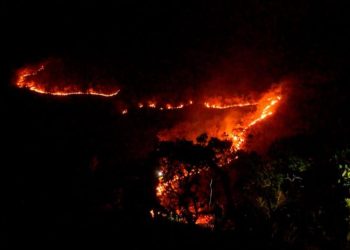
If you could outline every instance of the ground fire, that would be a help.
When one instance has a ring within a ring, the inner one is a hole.
[[[233,112],[245,109],[237,120],[225,119],[227,124],[221,129],[214,131],[210,126],[206,126],[203,122],[202,127],[209,136],[219,138],[226,142],[224,151],[219,153],[214,156],[218,166],[222,167],[226,167],[239,156],[234,154],[240,150],[245,149],[245,143],[252,127],[256,126],[273,115],[278,108],[283,98],[282,93],[283,84],[278,84],[262,94],[258,100],[249,100],[242,98],[233,98],[223,101],[219,98],[214,97],[203,101],[196,101],[191,98],[179,103],[159,102],[152,100],[139,102],[135,105],[125,106],[121,111],[121,115],[128,115],[130,109],[137,109],[142,110],[146,109],[163,111],[184,109],[190,106],[197,106],[204,110],[217,110],[218,112],[227,111],[226,117],[232,116]],[[212,182],[212,171],[209,166],[205,164],[201,167],[189,169],[184,163],[176,162],[176,169],[171,168],[168,159],[162,158],[160,162],[157,177],[158,183],[156,187],[156,194],[163,211],[151,210],[152,217],[160,215],[169,218],[176,218],[177,221],[187,223],[191,221],[195,223],[208,226],[213,225],[214,221],[214,217],[213,210],[216,204],[211,204],[212,194],[211,186]],[[37,93],[58,96],[81,95],[95,95],[105,97],[114,97],[121,91],[119,88],[94,85],[87,88],[83,88],[79,85],[70,83],[54,85],[50,84],[45,84],[45,79],[51,79],[47,75],[46,68],[47,62],[40,65],[23,68],[17,71],[16,86],[20,88],[25,88]],[[182,192],[183,185],[191,178],[198,178],[198,181],[205,187],[200,196],[202,200],[199,200],[200,205],[193,202],[188,207],[188,211],[180,210],[179,206],[173,205],[180,202],[178,199],[174,198],[174,194]],[[172,141],[177,136],[191,140],[194,138],[178,135],[172,129],[158,133],[160,141]],[[186,133],[192,133],[191,128],[186,127]],[[206,142],[204,146],[208,147],[210,143]],[[234,113],[236,117],[238,113]],[[203,147],[203,141],[201,145]]]
[[[116,96],[120,90],[115,88],[106,88],[101,85],[97,85],[89,86],[84,88],[76,83],[67,84],[65,83],[61,83],[53,85],[43,81],[47,78],[46,67],[55,67],[57,63],[48,62],[35,66],[25,67],[17,71],[17,75],[15,85],[21,88],[26,88],[37,93],[58,96],[83,95],[93,95],[98,96],[109,97]]]
[[[182,162],[177,160],[173,161],[165,157],[160,157],[159,164],[159,170],[157,174],[158,184],[156,188],[156,194],[159,201],[165,212],[159,212],[159,215],[173,219],[176,218],[177,221],[185,223],[195,223],[201,225],[212,227],[215,223],[215,210],[221,205],[215,204],[211,204],[212,196],[212,188],[213,172],[210,167],[210,163],[188,164],[186,161]],[[258,102],[250,103],[238,103],[234,105],[225,105],[218,103],[209,105],[208,103],[203,104],[206,108],[219,109],[238,108],[248,106],[256,106],[255,110],[243,118],[242,124],[232,124],[232,131],[225,131],[226,136],[222,139],[227,142],[224,150],[216,153],[213,158],[217,166],[222,167],[229,167],[232,161],[239,159],[236,154],[239,150],[244,149],[246,138],[251,128],[255,126],[275,113],[282,99],[282,86],[280,85],[265,93]],[[192,194],[198,198],[187,202],[187,206],[181,205],[181,197],[186,193],[192,192],[196,194]],[[211,141],[204,143],[197,140],[197,144],[192,147],[210,147]],[[191,182],[200,183],[198,184],[186,191],[186,187]],[[239,125],[240,130],[234,128]]]

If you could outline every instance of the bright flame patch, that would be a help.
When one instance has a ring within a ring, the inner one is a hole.
[[[46,66],[43,64],[37,67],[26,67],[18,70],[17,75],[17,79],[15,83],[17,87],[22,88],[26,88],[32,91],[40,94],[44,94],[56,96],[84,95],[92,95],[106,97],[112,97],[117,95],[120,91],[120,89],[116,89],[106,90],[106,89],[90,87],[84,90],[83,90],[77,85],[69,85],[47,86],[47,83],[43,84],[38,81],[38,79],[41,73],[45,72]]]

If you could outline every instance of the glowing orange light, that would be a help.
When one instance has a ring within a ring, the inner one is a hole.
[[[208,225],[213,222],[214,218],[214,216],[212,215],[199,215],[195,223],[195,224],[200,225]]]
[[[239,98],[220,101],[222,99],[216,97],[215,101],[206,99],[203,104],[204,108],[221,110],[235,108],[248,107],[252,107],[250,113],[239,122],[239,128],[232,126],[227,130],[225,126],[225,138],[232,140],[232,146],[231,151],[236,151],[244,148],[246,141],[247,135],[252,127],[274,115],[282,99],[281,86],[270,90],[265,93],[260,100],[249,101],[240,99]],[[17,72],[16,86],[20,88],[26,88],[37,93],[58,96],[81,95],[94,95],[106,97],[111,97],[118,94],[121,90],[102,91],[94,88],[90,88],[84,91],[80,90],[78,86],[67,86],[64,88],[56,88],[48,90],[36,81],[36,76],[45,70],[45,65],[40,65],[35,68],[31,67],[23,68]],[[209,169],[193,170],[189,171],[185,169],[181,169],[178,173],[169,177],[168,170],[164,168],[157,172],[158,183],[156,187],[156,195],[160,201],[167,201],[170,190],[176,191],[181,183],[187,178],[193,175],[197,175],[203,171],[207,171]],[[137,104],[137,108],[149,108],[159,110],[173,110],[182,109],[195,103],[191,100],[175,103],[156,103],[154,98],[152,101],[145,101]],[[202,225],[213,223],[213,215],[201,215],[196,219],[196,224]],[[238,155],[229,159],[224,163],[220,167],[234,160],[238,160]],[[120,111],[123,115],[127,114],[130,106]],[[150,213],[153,219],[156,212],[151,209]],[[175,212],[179,215],[180,211]]]
[[[45,65],[40,65],[37,69],[29,68],[23,68],[17,72],[17,80],[15,84],[20,88],[26,88],[32,91],[40,94],[44,94],[56,96],[84,95],[93,95],[107,97],[112,97],[117,95],[120,91],[120,89],[111,91],[105,91],[99,90],[92,88],[90,88],[85,91],[77,90],[77,86],[67,86],[61,89],[56,88],[53,90],[48,90],[34,80],[33,77],[39,74],[40,72],[45,70]]]
[[[150,213],[151,217],[154,218],[155,216],[154,210],[152,209],[151,208]]]
[[[148,107],[152,108],[156,108],[156,103],[150,102],[152,103],[149,103]]]
[[[215,104],[207,102],[204,102],[204,106],[207,108],[214,109],[228,109],[238,107],[242,107],[253,106],[257,105],[257,103],[253,103],[247,102],[243,103],[229,104],[218,104],[220,103]]]
[[[239,130],[231,132],[228,132],[229,138],[232,142],[232,146],[231,150],[234,151],[241,149],[244,145],[246,141],[246,137],[250,128],[262,121],[273,115],[277,109],[282,99],[281,87],[277,87],[267,92],[259,101],[250,103],[244,102],[229,105],[211,104],[208,102],[203,103],[206,108],[221,109],[250,106],[256,106],[256,110],[251,112],[251,114],[244,118]],[[167,204],[168,196],[172,193],[177,190],[182,181],[192,175],[196,175],[203,171],[207,171],[209,169],[204,169],[197,171],[192,171],[180,170],[169,179],[169,175],[165,166],[162,170],[161,175],[158,174],[158,183],[156,187],[156,193],[161,205]],[[206,215],[200,214],[195,223],[198,225],[213,225],[214,215]],[[232,160],[237,160],[238,156],[226,160],[229,164]],[[177,215],[181,215],[181,211],[176,211]],[[162,177],[166,175],[168,180],[166,180]]]

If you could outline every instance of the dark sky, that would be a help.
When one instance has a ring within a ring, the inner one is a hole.
[[[341,2],[325,1],[252,1],[145,1],[141,4],[136,1],[114,1],[113,3],[100,1],[1,1],[1,11],[3,64],[10,70],[22,65],[51,57],[75,60],[108,68],[120,82],[127,86],[130,91],[153,92],[163,88],[167,91],[174,91],[180,84],[190,85],[195,89],[204,82],[219,74],[226,74],[220,68],[230,71],[230,65],[236,65],[238,61],[243,68],[261,69],[282,75],[308,67],[333,69],[343,67],[348,55],[348,22],[347,17],[348,9]]]
[[[294,94],[294,110],[307,110],[301,105],[297,105],[299,98],[307,106],[311,95],[316,97],[305,117],[311,117],[312,110],[317,106],[318,113],[326,113],[332,121],[338,112],[342,117],[347,113],[344,104],[348,98],[348,82],[349,34],[348,7],[340,1],[260,1],[256,0],[244,1],[145,1],[141,3],[137,1],[116,1],[112,2],[96,1],[18,1],[1,1],[1,9],[0,13],[2,30],[1,55],[2,86],[9,86],[15,70],[24,65],[39,62],[48,58],[62,59],[74,73],[74,67],[83,67],[76,72],[81,72],[92,67],[97,72],[103,72],[116,80],[123,90],[118,100],[132,99],[138,101],[145,96],[171,96],[175,100],[183,101],[182,96],[191,97],[219,93],[228,90],[235,94],[243,94],[253,90],[261,91],[270,87],[271,83],[287,78],[297,79],[295,82],[313,84],[321,79],[327,83],[317,84],[312,87],[320,89],[320,94],[312,88],[310,97],[303,88]],[[332,100],[331,108],[324,107],[328,102],[322,102],[325,92],[328,101]],[[18,105],[8,94],[9,102],[2,106]]]
[[[116,80],[123,90],[116,100],[124,102],[128,98],[136,102],[145,96],[171,97],[176,101],[182,101],[182,96],[194,98],[198,96],[219,93],[229,89],[233,94],[244,94],[252,90],[266,90],[273,83],[285,78],[291,78],[302,84],[306,82],[312,85],[312,90],[305,91],[304,86],[293,94],[293,110],[306,112],[301,120],[313,119],[315,124],[321,124],[316,114],[325,114],[325,127],[329,126],[330,122],[339,117],[346,117],[345,103],[348,98],[349,34],[348,7],[340,1],[240,1],[145,1],[141,3],[137,1],[50,1],[1,1],[0,13],[2,30],[1,51],[2,86],[9,86],[15,70],[24,65],[39,62],[48,58],[62,59],[74,73],[76,67],[82,67],[76,72],[81,72],[92,67],[97,72],[103,72]],[[26,101],[17,101],[18,97],[10,95],[3,99],[2,107],[27,106]],[[33,104],[33,110],[37,109],[37,104]],[[323,84],[317,83],[322,78]]]

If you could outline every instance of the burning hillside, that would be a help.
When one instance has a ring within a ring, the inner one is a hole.
[[[193,98],[178,103],[160,102],[155,100],[141,101],[134,105],[130,105],[124,106],[121,110],[121,114],[126,115],[130,109],[153,109],[161,111],[182,109],[189,106],[195,105],[199,105],[206,109],[221,111],[228,111],[224,113],[212,114],[206,117],[201,114],[191,114],[189,121],[182,121],[173,128],[159,132],[159,138],[162,140],[172,140],[179,138],[193,139],[199,134],[205,132],[212,136],[227,139],[233,142],[232,149],[237,150],[242,148],[251,127],[275,113],[282,99],[282,85],[277,85],[266,92],[257,100],[236,97],[223,99],[216,97],[212,97],[205,100],[194,101]],[[117,95],[121,90],[112,85],[113,81],[109,79],[110,83],[103,77],[101,81],[97,76],[82,77],[75,72],[68,71],[60,60],[50,60],[41,64],[22,68],[18,70],[15,85],[20,88],[26,88],[37,93],[58,96],[81,95],[94,95],[106,97],[112,97]],[[91,83],[92,79],[101,83]]]
[[[16,81],[15,85],[21,88],[26,88],[37,93],[58,96],[81,95],[93,95],[107,97],[111,97],[117,95],[120,90],[113,85],[113,80],[100,78],[97,83],[94,76],[87,77],[82,82],[81,77],[77,76],[73,73],[69,72],[61,61],[57,60],[51,60],[41,64],[25,67],[17,71]]]
[[[205,102],[201,105],[209,111],[215,111],[215,114],[212,113],[206,114],[196,112],[191,114],[187,121],[182,121],[170,129],[161,131],[158,137],[162,140],[173,140],[181,138],[193,140],[200,134],[205,132],[210,136],[233,141],[232,149],[237,150],[242,148],[251,127],[273,115],[280,105],[282,98],[282,85],[277,85],[269,90],[261,96],[259,100],[249,102],[243,99],[244,100],[235,99],[235,103]]]
[[[185,109],[187,118],[178,122],[173,126],[167,129],[162,129],[158,134],[159,141],[175,141],[179,139],[184,139],[195,141],[198,135],[206,133],[208,137],[215,137],[226,142],[224,151],[214,157],[217,164],[224,167],[235,159],[234,155],[238,150],[247,149],[246,142],[252,128],[273,116],[284,99],[284,84],[276,84],[256,98],[231,97],[227,98],[220,97],[192,98],[174,103],[158,99],[141,100],[135,102],[125,101],[121,110],[121,115],[128,115],[130,110],[153,110],[162,112]],[[25,88],[37,93],[57,96],[80,95],[94,95],[106,97],[116,96],[121,90],[105,80],[99,81],[97,76],[83,77],[84,81],[81,81],[82,77],[67,70],[60,61],[49,61],[39,65],[22,68],[17,72],[16,87]],[[200,214],[193,219],[196,224],[210,224],[213,218],[209,201],[209,207],[203,208],[208,205],[203,204],[201,209],[192,204],[187,211],[181,211],[173,208],[174,200],[173,193],[181,192],[181,188],[188,179],[197,178],[206,186],[210,182],[211,174],[210,165],[200,163],[198,168],[188,169],[185,165],[181,164],[174,170],[169,162],[165,161],[161,164],[158,173],[158,184],[156,188],[156,194],[162,207],[167,211],[167,217],[171,211],[185,222],[185,213]],[[102,84],[92,84],[86,80],[94,79]],[[207,200],[209,192],[206,188],[203,194],[206,198],[201,201]],[[209,147],[210,142],[206,142],[205,147]],[[88,83],[83,84],[77,82]]]
[[[158,182],[156,189],[156,194],[162,207],[166,210],[160,214],[171,218],[175,216],[176,220],[187,223],[191,223],[202,224],[208,226],[212,226],[215,219],[215,207],[212,203],[213,190],[212,187],[215,171],[214,165],[221,168],[230,166],[234,160],[238,159],[237,151],[245,147],[247,136],[251,128],[273,115],[278,108],[282,99],[282,86],[280,85],[266,92],[256,103],[248,103],[244,102],[228,105],[217,103],[210,105],[206,102],[204,106],[211,109],[232,109],[255,106],[254,108],[246,110],[240,113],[236,110],[223,114],[227,117],[220,121],[228,123],[218,129],[221,124],[216,124],[217,120],[213,120],[204,126],[201,127],[206,133],[203,138],[199,137],[196,138],[197,144],[189,144],[187,151],[192,152],[190,157],[195,159],[199,151],[203,151],[203,154],[214,154],[206,160],[202,159],[194,164],[193,159],[189,160],[182,156],[160,157],[159,163]],[[176,136],[179,130],[173,129],[162,133],[163,137],[170,136]],[[183,147],[180,142],[180,146],[175,144],[172,150],[176,154],[180,154],[178,147]],[[221,138],[223,142],[216,141],[216,139],[207,140],[208,136],[207,133],[211,136]],[[190,127],[192,124],[182,131],[188,135],[193,132]],[[233,116],[240,117],[233,119],[228,118]],[[187,125],[183,124],[178,125],[182,128]],[[224,201],[220,201],[220,206],[223,206]],[[222,194],[215,194],[222,197]],[[197,197],[192,200],[190,197]],[[182,199],[187,199],[187,201],[182,201]]]

